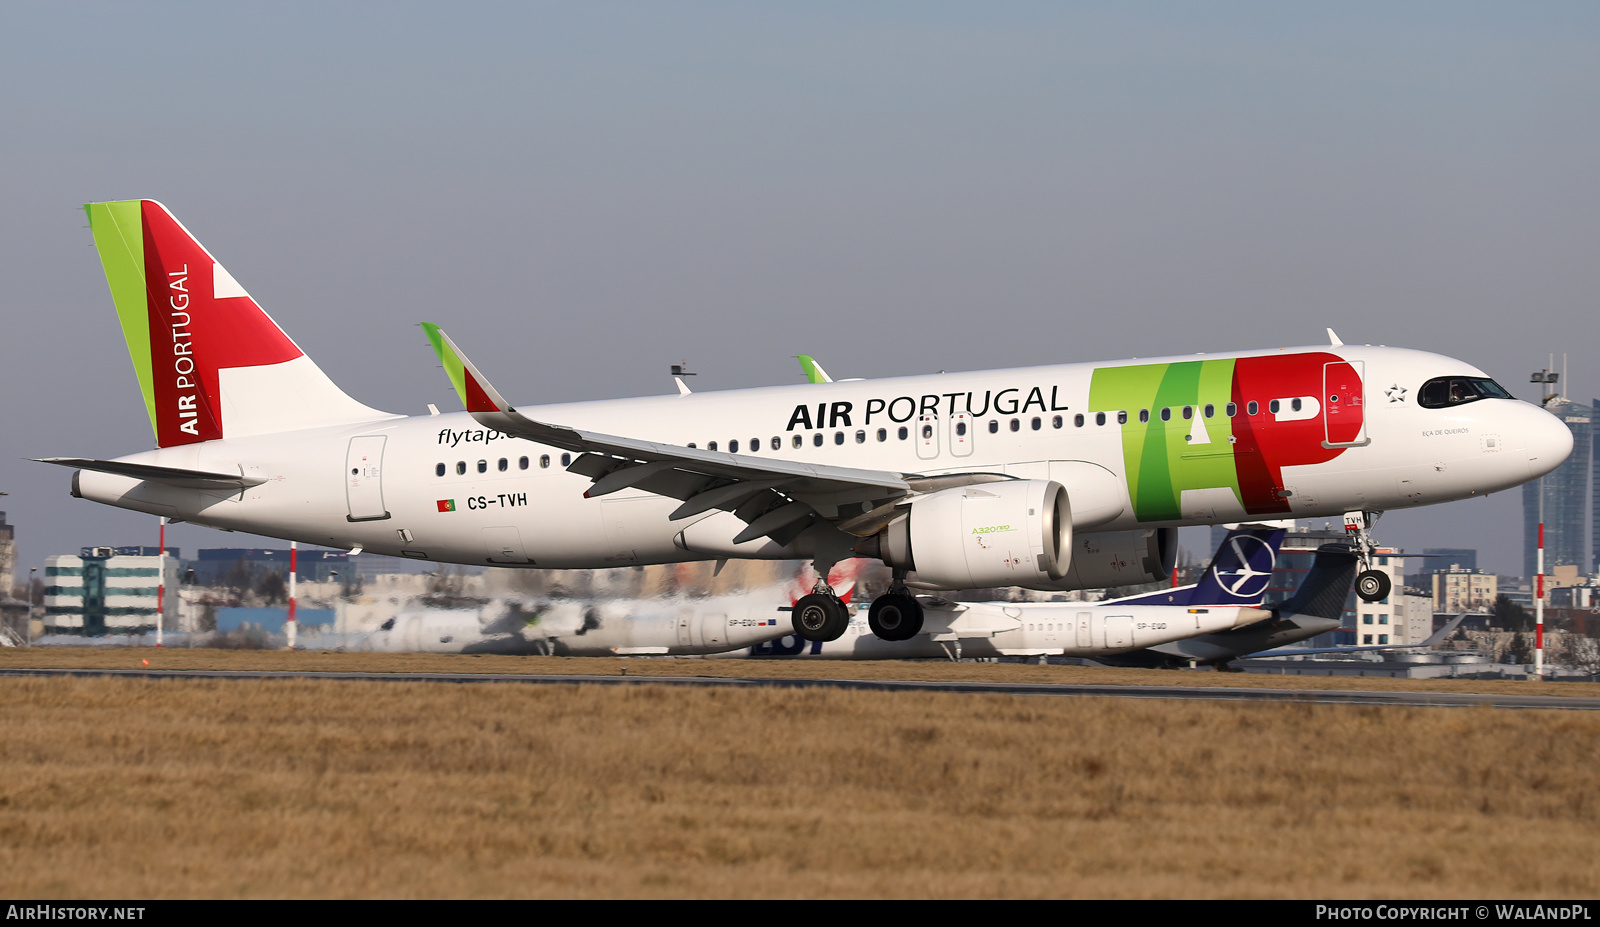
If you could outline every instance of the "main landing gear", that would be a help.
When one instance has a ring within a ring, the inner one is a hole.
[[[1360,571],[1356,578],[1355,587],[1358,597],[1364,602],[1374,602],[1386,598],[1392,590],[1392,581],[1387,573],[1374,569],[1372,565],[1376,549],[1371,536],[1371,529],[1382,513],[1375,510],[1345,513],[1345,529],[1352,542],[1359,561]]]
[[[819,579],[812,592],[799,598],[793,607],[791,614],[793,627],[796,634],[806,641],[825,642],[836,640],[843,635],[849,624],[849,613],[847,607],[825,580]]]
[[[923,625],[923,610],[921,605],[908,591],[904,583],[905,571],[896,570],[888,592],[874,600],[869,610],[868,621],[869,627],[876,636],[885,641],[901,641],[910,639],[919,633]]]

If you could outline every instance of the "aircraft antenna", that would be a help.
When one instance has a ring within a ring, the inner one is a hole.
[[[670,365],[670,371],[680,395],[690,395],[692,392],[683,379],[684,377],[695,376],[696,374],[687,370],[687,362],[684,360],[679,363]]]

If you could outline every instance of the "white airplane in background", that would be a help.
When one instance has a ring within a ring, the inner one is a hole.
[[[368,651],[527,654],[574,656],[700,655],[752,647],[793,632],[788,614],[793,604],[814,586],[816,577],[807,569],[789,582],[758,587],[731,594],[705,596],[683,595],[646,597],[564,597],[491,604],[482,609],[407,608],[355,641],[352,649]],[[864,561],[855,558],[836,565],[827,580],[848,606]]]
[[[1230,532],[1199,583],[1103,603],[948,602],[932,596],[920,597],[927,618],[919,634],[895,643],[878,638],[860,616],[851,619],[847,633],[835,642],[805,642],[795,636],[781,601],[797,602],[815,583],[809,568],[789,582],[730,595],[560,598],[492,604],[482,609],[407,608],[353,645],[360,650],[609,656],[616,655],[817,656],[836,659],[956,658],[1064,654],[1097,658],[1212,634],[1248,629],[1274,615],[1258,607],[1272,575],[1276,551],[1285,533],[1281,527],[1250,525]],[[838,564],[827,580],[847,602],[867,561],[855,558]],[[1347,593],[1354,567],[1337,575]],[[1307,581],[1307,589],[1316,586],[1319,567]]]
[[[341,392],[162,205],[131,199],[85,207],[159,447],[115,459],[51,458],[74,469],[73,495],[133,510],[230,530],[417,559],[516,567],[587,568],[734,558],[810,560],[820,576],[851,556],[882,559],[896,583],[871,605],[869,626],[889,640],[919,626],[923,609],[907,587],[954,589],[1002,586],[1055,590],[1123,585],[1163,578],[1171,567],[1177,526],[1369,512],[1466,498],[1515,486],[1558,467],[1573,446],[1569,428],[1541,408],[1514,399],[1482,371],[1447,356],[1397,348],[1341,345],[1024,368],[513,408],[436,325],[424,324],[467,413],[408,417],[369,408]],[[837,640],[850,623],[846,608],[821,580],[791,613],[795,632],[809,640]]]
[[[925,620],[917,632],[899,641],[886,641],[859,622],[852,622],[845,635],[833,642],[780,639],[756,645],[737,656],[854,659],[1074,656],[1096,659],[1182,642],[1196,637],[1248,633],[1270,620],[1282,620],[1276,611],[1261,608],[1286,529],[1269,525],[1242,525],[1228,533],[1198,583],[1096,603],[1072,602],[953,602],[933,596],[920,597]],[[1303,584],[1306,594],[1284,607],[1289,615],[1304,615],[1321,587],[1340,584],[1334,623],[1355,574],[1355,557],[1346,553],[1346,563],[1316,565]]]

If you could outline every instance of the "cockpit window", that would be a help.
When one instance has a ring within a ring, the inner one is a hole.
[[[1444,408],[1488,398],[1513,399],[1511,395],[1492,379],[1471,377],[1441,377],[1430,380],[1423,384],[1418,394],[1418,405],[1424,408]]]

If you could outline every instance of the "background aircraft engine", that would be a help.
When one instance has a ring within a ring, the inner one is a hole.
[[[915,570],[915,584],[960,589],[1023,585],[1059,580],[1066,575],[1072,544],[1072,522],[1068,495],[1060,483],[1048,480],[1022,480],[988,483],[940,491],[913,499],[910,511],[889,526],[880,546],[888,566]]]
[[[1035,589],[1050,591],[1123,586],[1153,582],[1168,579],[1176,563],[1178,547],[1178,531],[1175,527],[1098,533],[1078,533],[1073,540],[1066,574],[1058,580],[1023,585]]]

